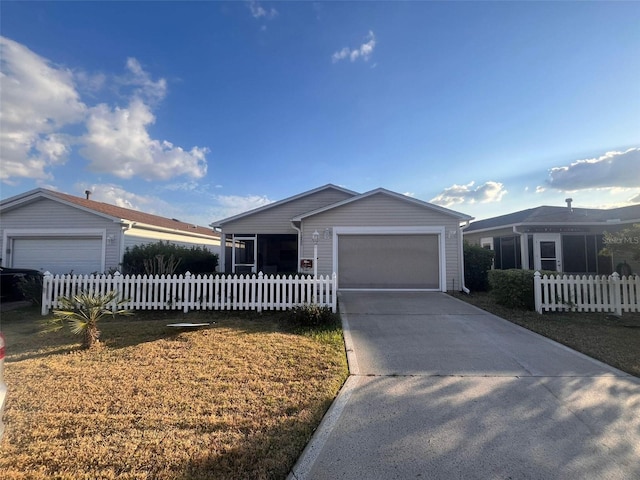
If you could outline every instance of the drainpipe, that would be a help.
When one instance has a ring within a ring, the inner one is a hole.
[[[119,252],[119,263],[118,261],[119,270],[122,270],[122,265],[124,257],[125,249],[125,231],[132,229],[136,222],[122,222],[121,229],[120,239]]]
[[[302,248],[302,235],[301,228],[297,227],[293,221],[291,223],[292,228],[295,229],[298,233],[298,251],[297,266],[296,268],[299,273],[300,271],[300,267]]]

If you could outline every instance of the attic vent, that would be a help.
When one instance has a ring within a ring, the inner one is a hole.
[[[84,192],[86,196],[86,198],[88,201],[92,192],[89,190],[87,190]]]
[[[175,218],[172,218],[173,221],[180,222],[180,220]]]
[[[567,203],[567,207],[571,213],[572,211],[573,213],[572,204],[573,198],[566,198],[565,201]]]

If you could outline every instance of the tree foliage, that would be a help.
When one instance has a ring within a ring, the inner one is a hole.
[[[138,245],[128,248],[124,254],[122,268],[124,274],[144,275],[169,274],[183,274],[187,272],[194,274],[214,273],[218,264],[218,255],[211,252],[204,247],[187,247],[160,241],[156,243],[144,245]]]
[[[634,224],[624,229],[614,233],[604,232],[603,241],[605,247],[600,253],[603,255],[612,255],[615,261],[629,261],[631,260],[640,261],[640,223]]]
[[[72,297],[62,297],[58,299],[59,308],[54,309],[53,318],[45,321],[45,332],[56,331],[67,325],[73,334],[83,335],[83,348],[93,348],[99,344],[100,331],[98,329],[98,321],[106,316],[131,315],[131,311],[124,309],[123,304],[128,300],[117,300],[118,292],[112,291],[106,294],[90,293],[82,292]]]
[[[473,291],[485,291],[489,289],[488,274],[489,270],[491,269],[495,252],[476,245],[472,245],[465,241],[464,244],[464,262],[465,286]]]

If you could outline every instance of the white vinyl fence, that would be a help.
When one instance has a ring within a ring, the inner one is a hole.
[[[535,307],[538,313],[545,311],[611,312],[621,316],[623,312],[640,312],[640,276],[632,275],[627,277],[614,273],[610,276],[560,275],[542,276],[539,272],[535,272],[534,277]]]
[[[119,299],[128,299],[123,307],[133,310],[214,310],[282,310],[305,304],[316,304],[330,307],[335,314],[337,307],[336,273],[331,276],[285,276],[256,274],[238,275],[192,275],[188,272],[184,275],[122,275],[117,272],[113,275],[53,275],[46,271],[43,281],[42,315],[47,315],[52,308],[57,308],[59,297],[69,297],[82,292],[102,294],[114,290],[119,293]]]

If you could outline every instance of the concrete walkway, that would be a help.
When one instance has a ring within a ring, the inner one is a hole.
[[[340,302],[351,375],[288,478],[292,480],[354,479],[548,479],[640,479],[640,380],[442,293],[384,293],[342,292]]]

